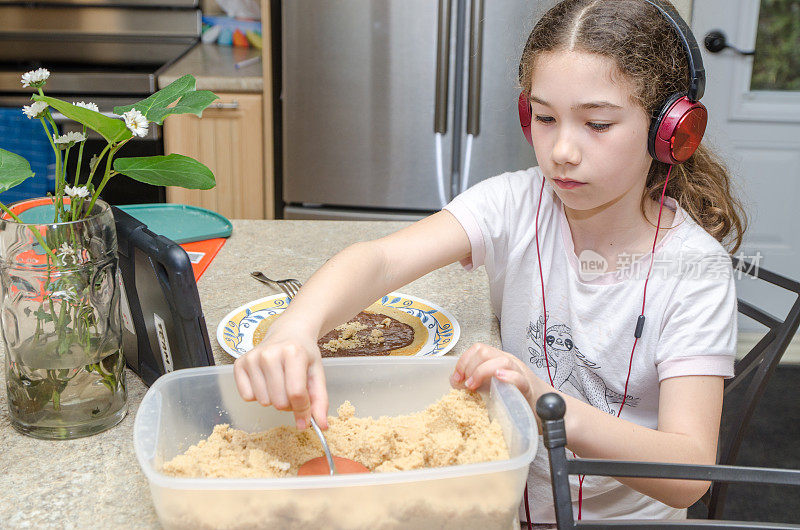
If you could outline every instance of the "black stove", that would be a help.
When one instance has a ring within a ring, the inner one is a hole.
[[[45,89],[47,95],[70,101],[90,101],[97,104],[102,112],[112,116],[113,107],[131,104],[157,91],[157,76],[192,48],[200,40],[201,14],[197,7],[198,0],[50,0],[45,3],[0,0],[0,107],[19,107],[30,102],[31,90],[22,87],[20,80],[22,73],[42,67],[52,72]],[[120,174],[112,179],[100,195],[111,204],[165,202],[165,188],[142,184]],[[145,156],[163,154],[164,150],[160,126],[151,124],[146,138],[132,140],[119,151],[118,156]],[[91,134],[84,149],[88,153],[99,153],[106,144],[98,135]],[[80,127],[62,116],[55,115],[62,134]]]

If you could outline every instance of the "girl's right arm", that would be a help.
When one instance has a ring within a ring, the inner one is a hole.
[[[234,375],[239,392],[246,401],[256,400],[264,406],[274,405],[278,410],[293,410],[298,430],[307,427],[309,416],[313,416],[322,428],[327,428],[328,398],[317,340],[330,330],[349,319],[382,296],[434,270],[470,256],[471,248],[467,234],[453,215],[443,210],[391,235],[375,240],[353,244],[331,258],[307,281],[285,311],[270,327],[263,342],[234,362]]]

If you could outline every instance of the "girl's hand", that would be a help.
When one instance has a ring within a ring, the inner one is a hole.
[[[464,388],[475,391],[493,376],[504,382],[510,383],[517,387],[529,403],[533,404],[538,396],[534,389],[534,385],[537,378],[529,368],[520,360],[511,354],[481,343],[476,343],[461,355],[450,379],[451,385],[455,388]]]
[[[324,373],[321,361],[321,356],[314,334],[306,329],[282,325],[277,320],[270,328],[264,341],[243,356],[237,359],[234,364],[234,375],[238,391],[245,401],[257,401],[264,406],[272,405],[279,410],[294,412],[297,427],[300,431],[310,425],[309,417],[313,415],[321,429],[327,429],[328,398]]]

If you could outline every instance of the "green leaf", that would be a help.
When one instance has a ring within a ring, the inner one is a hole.
[[[166,117],[173,114],[187,114],[191,113],[200,117],[202,113],[214,100],[219,99],[217,95],[209,91],[197,91],[188,93],[181,97],[175,106],[162,109],[158,112],[154,108],[152,121],[161,124]]]
[[[27,160],[21,156],[11,152],[0,149],[0,192],[3,192],[19,184],[34,175]]]
[[[144,100],[131,105],[115,107],[114,112],[120,115],[134,108],[142,113],[148,121],[161,125],[167,115],[193,113],[199,117],[204,109],[219,96],[209,91],[196,91],[196,79],[191,75],[185,75]],[[169,106],[176,102],[175,106]]]
[[[102,136],[110,143],[114,143],[131,138],[132,134],[125,124],[122,120],[109,117],[95,111],[76,106],[61,100],[47,96],[33,95],[32,98],[36,101],[43,101],[60,112],[66,117],[78,122],[97,132]]]
[[[215,185],[215,178],[210,169],[195,159],[180,154],[171,154],[164,156],[135,157],[115,159],[113,163],[114,170],[141,182],[158,186],[178,186],[190,189],[212,189]]]
[[[185,75],[145,99],[132,105],[115,107],[113,112],[121,114],[135,108],[144,114],[149,119],[149,113],[155,108],[162,108],[166,107],[185,94],[195,90],[196,86],[196,79],[191,75]]]

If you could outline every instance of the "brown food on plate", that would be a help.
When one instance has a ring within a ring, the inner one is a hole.
[[[322,357],[403,355],[408,356],[415,355],[427,341],[427,330],[419,319],[400,310],[375,303],[347,322],[333,329],[318,340],[318,344]],[[278,315],[261,321],[254,333],[253,343],[258,345],[264,338],[268,328]]]

